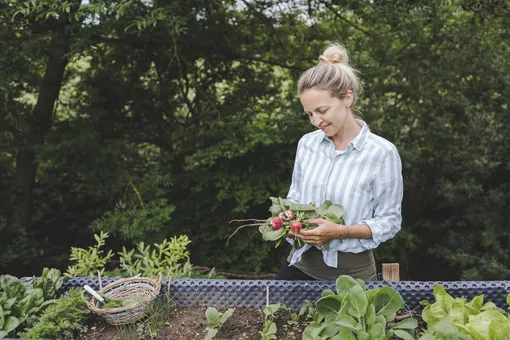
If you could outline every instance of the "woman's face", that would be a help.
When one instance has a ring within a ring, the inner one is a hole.
[[[325,132],[328,137],[332,137],[341,132],[347,117],[353,117],[349,107],[352,102],[352,91],[348,91],[345,98],[341,99],[330,96],[329,91],[316,89],[310,89],[303,92],[300,96],[300,100],[305,112],[313,125]]]

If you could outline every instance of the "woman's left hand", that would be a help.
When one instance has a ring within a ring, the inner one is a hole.
[[[336,239],[339,235],[339,225],[331,221],[323,219],[318,218],[316,219],[308,219],[307,222],[311,224],[315,224],[319,225],[315,228],[310,230],[300,230],[295,236],[300,239],[305,243],[312,245],[321,245],[331,239]]]

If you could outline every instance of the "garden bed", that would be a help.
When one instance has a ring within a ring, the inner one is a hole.
[[[472,335],[481,330],[488,335],[484,339],[505,339],[510,332],[508,315],[510,300],[510,281],[474,282],[408,282],[364,281],[342,276],[335,281],[224,280],[220,279],[163,279],[159,295],[154,302],[147,305],[147,316],[140,321],[129,325],[115,326],[108,325],[100,316],[88,313],[81,298],[84,284],[98,289],[99,281],[95,278],[74,277],[63,283],[57,272],[45,271],[44,278],[26,281],[26,287],[22,289],[20,282],[11,277],[4,277],[2,282],[7,294],[2,300],[4,311],[7,305],[23,306],[23,302],[12,302],[17,299],[43,293],[49,296],[58,291],[58,303],[49,307],[26,339],[38,338],[52,327],[64,332],[80,334],[72,339],[224,339],[323,339],[343,338],[342,331],[347,331],[350,336],[361,336],[363,332],[386,334],[389,339],[417,339],[423,334],[442,336],[462,331]],[[103,278],[103,286],[117,278]],[[459,318],[465,320],[462,327],[456,328]],[[37,303],[42,303],[44,297],[40,294]],[[62,319],[69,325],[62,328]],[[9,300],[7,295],[19,296]],[[457,308],[454,314],[450,313],[451,308]],[[17,313],[20,307],[10,309]]]
[[[157,339],[173,339],[177,340],[182,339],[190,340],[197,339],[203,340],[206,332],[207,322],[205,315],[206,307],[182,307],[173,310],[167,323],[162,326],[158,332]],[[260,339],[259,331],[263,329],[263,315],[260,310],[256,310],[244,308],[236,308],[233,315],[229,318],[215,338],[216,340]],[[99,340],[120,340],[125,333],[128,333],[129,326],[123,326],[115,327],[99,321],[93,325],[93,329],[83,335],[82,339]],[[282,317],[276,320],[277,330],[277,339],[287,340],[296,339],[301,339],[301,334],[307,323],[301,321],[294,323],[288,323],[286,318]],[[225,311],[220,308],[219,311]]]
[[[197,308],[193,307],[184,307],[173,310],[167,323],[161,327],[155,339],[167,339],[178,340],[182,339],[191,340],[203,340],[206,332],[207,322],[205,315],[206,307],[201,307]],[[236,308],[234,314],[228,320],[222,328],[220,332],[214,339],[221,340],[237,340],[260,339],[259,331],[263,329],[264,317],[261,310],[257,310],[245,308]],[[83,335],[80,339],[99,340],[117,340],[126,339],[127,334],[131,333],[131,340],[139,336],[132,334],[136,331],[136,327],[123,326],[117,327],[109,325],[98,319],[89,331]],[[294,340],[301,339],[303,331],[308,323],[304,318],[300,318],[297,322],[293,322],[285,313],[282,313],[274,320],[277,328],[276,338],[283,340]],[[419,327],[418,334],[421,334],[425,325],[421,317],[421,307],[412,312],[412,316],[418,320]],[[405,310],[400,310],[397,314],[398,320],[403,320],[409,317],[409,313]]]

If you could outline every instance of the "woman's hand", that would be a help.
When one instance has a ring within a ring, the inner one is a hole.
[[[293,238],[298,238],[305,243],[312,245],[321,245],[331,239],[339,238],[340,234],[340,229],[339,225],[331,221],[323,219],[318,218],[316,219],[311,219],[307,220],[308,223],[313,224],[317,224],[318,226],[311,230],[302,230],[296,233],[292,229],[286,237]]]

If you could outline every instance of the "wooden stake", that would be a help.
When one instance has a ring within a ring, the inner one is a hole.
[[[102,288],[102,282],[101,277],[101,273],[98,269],[97,274],[98,272],[99,289],[100,291]]]
[[[383,263],[382,266],[382,272],[383,280],[388,281],[400,281],[399,268],[399,263]]]

